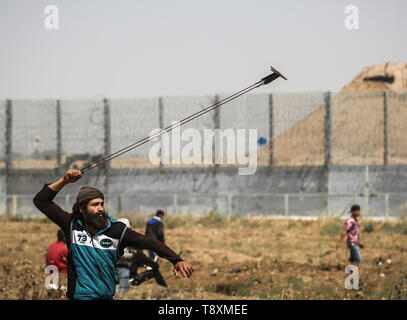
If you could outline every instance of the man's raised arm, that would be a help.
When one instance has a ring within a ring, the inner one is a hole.
[[[70,219],[71,215],[65,211],[52,201],[56,195],[66,184],[76,182],[82,176],[82,172],[79,170],[68,170],[63,177],[62,177],[55,182],[49,185],[44,185],[43,189],[34,197],[33,201],[35,206],[43,213],[52,221],[58,225],[66,233],[68,223]]]

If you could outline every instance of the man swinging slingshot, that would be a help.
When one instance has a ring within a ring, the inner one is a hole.
[[[77,182],[83,175],[81,170],[68,170],[63,177],[51,184],[45,185],[33,200],[36,207],[63,230],[66,236],[68,250],[68,287],[67,296],[71,299],[85,300],[94,299],[112,299],[116,289],[116,275],[115,270],[117,259],[123,254],[124,248],[129,247],[152,250],[161,257],[170,261],[174,265],[173,272],[176,277],[180,272],[183,277],[191,277],[193,270],[192,265],[182,260],[174,251],[164,244],[156,240],[149,238],[126,227],[126,225],[109,217],[104,208],[104,194],[94,187],[82,187],[79,192],[71,214],[65,211],[52,201],[65,184]]]
[[[168,126],[152,136],[146,137],[116,152],[90,164],[80,170],[68,170],[63,177],[51,184],[46,184],[33,200],[36,207],[64,231],[68,248],[68,287],[67,296],[72,299],[112,299],[115,293],[117,276],[115,270],[117,260],[124,252],[124,248],[131,247],[138,249],[148,249],[154,251],[161,257],[170,261],[174,265],[173,272],[177,277],[179,272],[184,277],[191,277],[193,270],[192,265],[184,261],[174,251],[164,244],[156,240],[144,236],[130,229],[123,223],[115,220],[108,216],[104,209],[104,194],[94,187],[82,187],[79,192],[71,214],[65,211],[53,202],[56,195],[66,184],[78,181],[84,173],[101,165],[172,130],[176,127],[187,123],[239,97],[258,87],[268,84],[280,77],[287,79],[271,66],[273,73],[265,77],[248,87],[235,93],[230,96],[183,119],[174,125]]]

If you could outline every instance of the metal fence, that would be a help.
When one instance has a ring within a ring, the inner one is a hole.
[[[336,164],[358,165],[407,164],[407,133],[404,129],[407,118],[407,92],[367,92],[341,92],[336,94],[328,92],[319,92],[284,94],[255,94],[244,96],[215,111],[188,124],[182,129],[195,128],[201,132],[205,129],[227,129],[250,128],[257,129],[259,142],[258,149],[258,166],[296,166]],[[69,100],[0,100],[0,167],[8,169],[41,169],[77,166],[121,148],[149,134],[153,129],[162,128],[220,99],[223,95],[215,96],[137,99],[130,100],[114,99],[73,101]],[[113,168],[155,167],[149,160],[149,145],[145,145],[122,156],[110,164]],[[181,141],[184,146],[188,141]]]
[[[100,187],[111,200],[112,211],[148,212],[159,206],[165,206],[176,212],[201,214],[210,210],[224,214],[243,215],[304,215],[339,214],[363,182],[363,168],[367,165],[372,166],[371,183],[379,192],[370,191],[369,202],[355,197],[355,201],[362,201],[370,215],[401,216],[407,175],[407,92],[325,92],[254,94],[244,96],[186,125],[182,130],[193,128],[201,133],[206,129],[257,129],[257,172],[255,177],[235,178],[236,172],[237,164],[152,164],[149,159],[150,143],[138,148],[89,173],[87,183]],[[67,100],[0,100],[0,204],[1,212],[18,212],[22,214],[34,214],[30,194],[35,194],[44,182],[49,182],[68,168],[81,168],[91,161],[96,160],[148,135],[153,129],[162,128],[221,99],[224,95],[194,97],[163,97],[139,99]],[[119,198],[123,186],[126,185],[126,194]],[[67,188],[66,193],[75,193],[74,189]],[[182,141],[181,148],[189,142]],[[224,142],[218,141],[214,148]]]
[[[362,213],[364,218],[398,218],[407,216],[407,193],[370,194],[368,198],[362,194],[337,194],[333,195],[325,194],[275,194],[271,193],[214,195],[206,194],[183,194],[137,193],[139,194],[113,195],[106,199],[106,209],[112,217],[153,214],[159,207],[172,216],[202,216],[210,212],[227,217],[280,217],[287,218],[310,217],[316,218],[339,217],[345,217],[349,213],[349,209],[352,204],[357,203],[362,205]],[[11,195],[9,196],[0,196],[0,215],[12,217],[27,218],[38,218],[44,216],[32,204],[33,195]],[[55,200],[64,210],[71,212],[75,195],[60,195]],[[5,211],[6,197],[12,204],[10,213]]]

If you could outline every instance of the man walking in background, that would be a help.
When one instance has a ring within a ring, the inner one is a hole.
[[[33,200],[36,207],[63,230],[66,236],[68,251],[67,267],[68,273],[68,287],[67,296],[72,299],[88,300],[93,299],[112,299],[115,293],[117,277],[115,270],[117,261],[124,253],[124,248],[128,247],[151,250],[172,263],[174,267],[173,272],[176,277],[179,271],[183,277],[191,277],[193,270],[192,266],[183,260],[171,249],[159,241],[152,239],[132,230],[123,223],[110,218],[104,209],[104,194],[99,190],[92,187],[81,187],[71,213],[66,212],[53,201],[58,192],[67,184],[77,182],[82,176],[82,170],[68,170],[65,175],[52,184],[46,184]]]
[[[163,243],[165,243],[164,229],[164,225],[162,221],[164,217],[165,213],[161,210],[157,210],[156,215],[151,219],[147,221],[145,235],[148,237],[152,238],[159,241]],[[151,259],[158,263],[158,257],[156,253],[154,251],[148,250],[149,256]]]
[[[341,244],[347,233],[347,244],[350,251],[350,256],[349,260],[351,263],[355,263],[359,265],[361,262],[361,257],[359,248],[364,248],[364,247],[360,240],[360,225],[358,219],[360,215],[360,205],[353,205],[350,211],[352,215],[345,221],[344,228],[340,236],[340,239],[336,247],[337,249],[341,247]]]

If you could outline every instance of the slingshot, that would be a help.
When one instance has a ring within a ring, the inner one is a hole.
[[[275,68],[271,67],[273,73],[263,78],[259,81],[207,107],[163,129],[134,143],[111,154],[96,161],[92,162],[87,166],[81,169],[83,174],[88,171],[93,169],[103,164],[148,142],[162,135],[171,131],[175,128],[179,127],[231,101],[263,85],[266,85],[278,78],[281,77],[286,80],[288,79],[278,71]]]

